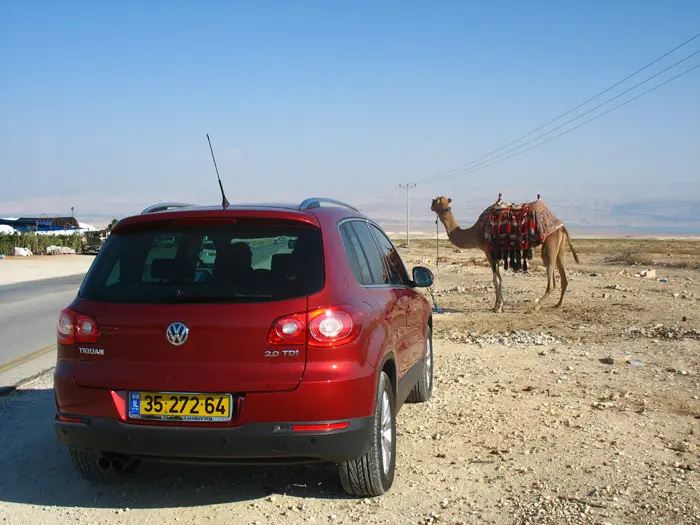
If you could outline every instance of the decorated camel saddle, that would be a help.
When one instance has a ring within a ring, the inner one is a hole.
[[[498,200],[481,213],[479,220],[481,232],[488,244],[488,249],[493,260],[497,262],[503,260],[505,269],[527,272],[527,261],[532,259],[533,249],[542,244],[549,235],[563,226],[563,222],[555,217],[539,197],[533,202],[516,204],[503,202],[501,192]]]

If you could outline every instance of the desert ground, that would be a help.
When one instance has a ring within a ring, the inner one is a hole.
[[[341,492],[333,466],[252,469],[207,467],[145,466],[128,486],[93,487],[76,476],[52,432],[51,375],[43,375],[0,402],[0,523],[28,525],[76,522],[116,524],[136,523],[249,524],[319,523],[464,524],[658,524],[663,525],[700,524],[700,241],[572,239],[582,262],[578,266],[567,253],[569,288],[562,308],[555,308],[559,287],[537,313],[531,311],[546,285],[538,253],[528,274],[504,272],[505,313],[491,313],[495,300],[490,271],[481,252],[455,249],[441,240],[438,259],[434,240],[417,240],[401,250],[406,265],[428,265],[437,275],[432,295],[443,313],[435,315],[436,388],[430,404],[405,405],[399,414],[397,474],[393,490],[383,497],[365,500],[348,498]],[[656,276],[636,276],[653,268]]]

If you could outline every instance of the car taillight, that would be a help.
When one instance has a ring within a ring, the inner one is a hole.
[[[74,324],[75,318],[75,312],[69,309],[64,309],[59,314],[57,326],[57,336],[59,344],[71,344],[75,342]]]
[[[97,343],[100,334],[96,322],[90,317],[76,312],[68,308],[61,310],[58,318],[57,329],[57,335],[58,343],[66,345],[77,343]]]
[[[306,314],[294,314],[277,319],[273,324],[268,337],[268,342],[273,345],[302,345],[306,343]]]
[[[307,343],[307,332],[309,346],[328,348],[346,344],[355,339],[361,331],[361,314],[346,306],[340,307],[329,307],[312,310],[305,314],[301,313],[285,316],[275,320],[269,333],[268,342],[274,345],[294,345]]]
[[[308,313],[310,335],[309,342],[309,346],[326,347],[333,347],[345,344],[353,340],[359,334],[361,327],[360,314],[351,311],[345,308],[330,307],[312,311]]]

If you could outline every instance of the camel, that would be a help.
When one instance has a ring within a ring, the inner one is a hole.
[[[460,228],[457,224],[451,209],[452,198],[438,197],[432,201],[431,210],[435,212],[444,226],[450,241],[454,246],[464,249],[479,248],[484,252],[491,268],[496,295],[496,301],[493,312],[503,313],[504,302],[502,292],[502,280],[499,257],[492,252],[486,231],[490,219],[501,210],[509,208],[503,204],[500,195],[495,204],[484,210],[475,224],[466,229]],[[534,311],[539,310],[544,301],[556,286],[554,268],[556,263],[561,283],[561,291],[559,301],[555,307],[561,307],[568,284],[565,269],[565,253],[564,240],[566,239],[576,262],[579,263],[579,258],[572,245],[568,230],[546,207],[538,194],[538,199],[535,203],[513,206],[512,210],[518,210],[525,206],[537,209],[547,219],[556,224],[552,232],[547,232],[534,242],[531,247],[542,244],[541,254],[542,260],[547,270],[547,286],[544,295],[535,303]],[[514,270],[520,269],[520,253],[519,251],[517,264],[514,264],[511,256],[511,264]],[[508,255],[506,252],[504,265],[507,270]],[[532,225],[536,230],[540,225],[534,222],[534,214]],[[524,261],[526,270],[526,259]]]

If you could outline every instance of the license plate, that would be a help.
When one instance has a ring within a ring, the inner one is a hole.
[[[165,392],[129,392],[129,405],[128,416],[133,419],[150,419],[201,422],[215,422],[230,421],[232,417],[232,394],[171,393]]]

